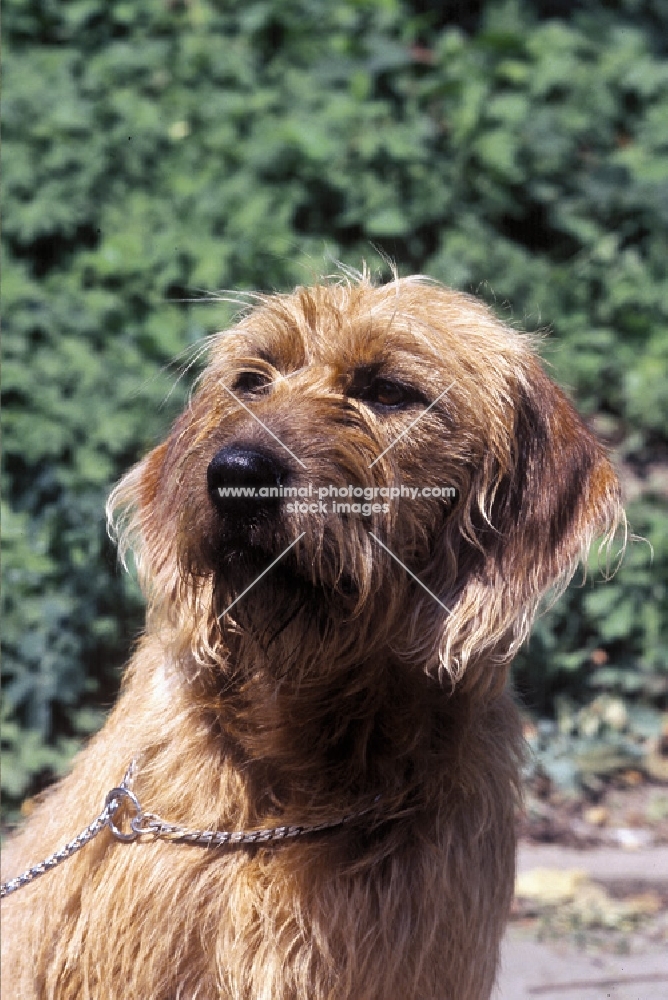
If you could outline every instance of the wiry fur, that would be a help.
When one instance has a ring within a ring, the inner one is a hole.
[[[47,795],[5,853],[10,876],[56,849],[89,823],[134,756],[140,755],[136,791],[145,808],[187,827],[237,829],[328,821],[380,798],[369,814],[348,826],[270,846],[214,850],[162,842],[117,843],[107,830],[71,860],[3,903],[3,997],[48,1000],[207,1000],[218,997],[239,1000],[427,1000],[439,997],[480,1000],[491,993],[502,932],[512,896],[521,735],[516,711],[505,689],[507,668],[546,591],[567,581],[595,535],[612,535],[621,517],[617,480],[602,450],[537,362],[531,341],[509,330],[477,301],[415,277],[376,288],[364,277],[263,299],[234,329],[213,339],[208,367],[170,437],[124,478],[110,498],[123,552],[131,547],[149,604],[146,630],[128,669],[121,697],[104,728],[77,760],[71,774]],[[207,493],[207,469],[217,452],[236,442],[276,458],[294,485],[455,486],[457,500],[420,498],[365,517],[276,513],[235,528]],[[419,394],[400,407],[378,405],[364,396],[378,376],[411,387]],[[303,531],[300,542],[226,614],[227,606]],[[268,384],[248,388],[248,371]],[[291,450],[288,455],[249,410]]]

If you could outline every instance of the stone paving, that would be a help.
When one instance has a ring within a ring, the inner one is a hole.
[[[557,1000],[668,1000],[668,941],[662,944],[634,940],[633,954],[617,955],[604,952],[584,952],[567,941],[539,942],[523,927],[514,922],[509,928],[503,947],[501,971],[493,1000]],[[654,847],[636,851],[601,848],[581,851],[553,846],[524,845],[520,849],[517,866],[521,872],[536,869],[581,870],[592,878],[609,884],[626,881],[648,885],[647,889],[668,885],[668,847]]]

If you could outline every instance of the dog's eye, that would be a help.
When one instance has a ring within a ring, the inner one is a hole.
[[[233,391],[238,392],[242,394],[247,393],[260,393],[266,390],[271,383],[271,378],[266,374],[258,371],[250,370],[239,372],[232,386]]]
[[[389,379],[381,378],[374,378],[370,384],[361,395],[362,401],[382,406],[396,408],[408,405],[416,401],[418,395],[407,386]]]

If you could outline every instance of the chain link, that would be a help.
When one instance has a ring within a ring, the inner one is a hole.
[[[110,790],[106,797],[103,810],[86,829],[56,852],[16,877],[0,884],[0,898],[6,897],[61,864],[75,854],[107,827],[118,841],[125,843],[144,838],[209,847],[254,845],[286,840],[343,826],[371,812],[380,799],[379,795],[365,808],[316,825],[286,825],[249,831],[196,830],[167,822],[153,813],[144,812],[138,799],[130,787],[137,768],[136,760],[132,760],[120,785]],[[122,829],[117,823],[117,813],[123,806],[135,812],[129,820],[129,830]]]
[[[92,840],[108,825],[114,833],[113,819],[121,804],[123,797],[129,793],[129,786],[134,774],[136,763],[133,759],[119,787],[107,795],[104,808],[100,814],[77,836],[51,855],[14,878],[0,884],[0,899],[4,898],[48,872],[70,858]],[[117,793],[114,797],[113,792]]]

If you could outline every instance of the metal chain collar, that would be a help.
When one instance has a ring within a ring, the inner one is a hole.
[[[379,795],[365,808],[319,824],[311,825],[286,825],[249,831],[195,830],[167,822],[153,813],[144,811],[137,797],[130,787],[137,768],[136,760],[132,760],[120,785],[111,789],[106,796],[103,810],[83,831],[53,854],[14,878],[0,884],[0,899],[9,895],[61,864],[75,854],[107,827],[118,841],[128,843],[144,838],[209,847],[253,845],[285,840],[342,826],[369,813],[379,800]],[[124,807],[132,812],[128,830],[123,830],[117,823],[119,810]]]

